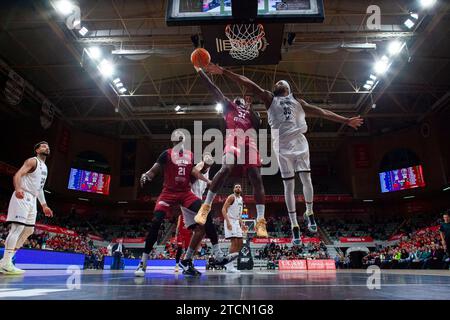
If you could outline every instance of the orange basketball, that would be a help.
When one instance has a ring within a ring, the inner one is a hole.
[[[193,65],[199,68],[202,68],[210,64],[211,58],[209,53],[206,49],[202,48],[197,48],[192,52],[191,57],[191,61]]]

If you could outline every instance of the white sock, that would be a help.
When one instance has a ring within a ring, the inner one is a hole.
[[[142,262],[145,268],[147,266],[147,262],[149,255],[150,254],[144,253],[143,252],[142,258]]]
[[[209,190],[208,191],[205,202],[203,203],[210,205],[211,205],[216,195],[217,194]]]
[[[221,249],[220,248],[219,244],[215,244],[212,246],[213,252],[214,257],[221,256],[223,256],[223,253]]]
[[[297,217],[297,213],[295,212],[291,212],[293,213],[289,213],[289,217],[291,222],[291,226],[292,228],[296,226],[300,226],[298,224]]]
[[[256,204],[257,218],[257,220],[264,218],[265,212],[265,205],[263,204]]]
[[[0,260],[3,265],[7,265],[11,263],[12,263],[12,259],[15,253],[15,252],[14,248],[13,250],[9,249],[5,249],[4,252],[3,258]]]
[[[313,202],[309,202],[311,203],[306,203],[306,208],[308,213],[312,213],[313,211]]]

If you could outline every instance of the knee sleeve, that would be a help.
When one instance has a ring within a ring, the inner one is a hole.
[[[159,211],[154,213],[154,217],[151,224],[149,231],[146,238],[145,244],[144,253],[149,254],[153,248],[154,243],[157,241],[159,230],[165,216],[165,212],[159,212]]]
[[[19,239],[25,228],[25,226],[20,224],[12,223],[10,229],[10,230],[5,242],[5,248],[9,250],[13,250],[15,249]]]
[[[295,189],[295,179],[289,179],[287,180],[283,180],[284,188],[284,192],[286,205],[289,213],[296,212],[296,204],[294,191]]]
[[[209,238],[213,246],[214,245],[218,243],[218,235],[215,227],[212,220],[212,216],[213,215],[209,214],[205,225],[205,229],[206,237]]]
[[[300,172],[299,175],[301,181],[303,186],[303,192],[305,200],[305,202],[313,202],[313,195],[314,197],[313,191],[313,187],[311,177],[311,173],[309,172]]]
[[[16,244],[16,248],[17,250],[21,248],[25,242],[34,232],[34,227],[25,227],[22,232]]]

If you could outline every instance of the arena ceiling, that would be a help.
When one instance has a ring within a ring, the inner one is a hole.
[[[12,69],[41,91],[56,107],[58,115],[75,127],[105,135],[124,138],[158,136],[179,127],[191,129],[193,120],[204,120],[204,128],[221,126],[221,117],[215,110],[215,102],[198,79],[189,59],[193,47],[191,35],[202,36],[200,26],[167,27],[165,22],[166,4],[164,0],[113,0],[79,1],[82,25],[88,27],[89,33],[83,37],[75,30],[69,30],[61,17],[47,0],[31,1],[0,1],[0,53],[2,73]],[[248,66],[232,68],[257,81],[266,89],[270,89],[275,79],[285,79],[292,82],[295,93],[307,100],[347,116],[360,114],[366,118],[366,125],[357,133],[339,125],[315,119],[309,119],[310,137],[339,139],[348,135],[371,135],[415,124],[434,113],[449,116],[450,33],[450,3],[440,0],[431,10],[421,12],[415,26],[409,30],[403,23],[410,15],[410,5],[415,1],[385,0],[377,2],[381,9],[381,30],[369,30],[366,24],[368,16],[365,12],[372,1],[325,0],[325,20],[323,24],[286,24],[283,38],[295,32],[295,42],[282,44],[282,59],[279,65]],[[109,54],[116,50],[116,54],[111,55],[118,75],[129,91],[120,97],[92,66],[83,49],[98,46]],[[391,67],[372,92],[363,88],[375,62],[385,55],[389,42],[396,39],[407,43],[407,48],[396,58]],[[227,96],[242,95],[241,89],[219,77],[214,78]],[[25,116],[31,112],[26,106],[2,106],[1,111],[15,117]],[[351,50],[341,45],[370,43],[378,45],[376,50]],[[179,104],[185,113],[175,113],[174,108]],[[137,50],[143,50],[146,54],[136,55]],[[257,108],[263,110],[258,103]]]

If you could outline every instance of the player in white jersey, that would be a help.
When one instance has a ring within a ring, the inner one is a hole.
[[[363,120],[360,116],[349,118],[344,117],[325,109],[310,104],[303,100],[294,97],[288,82],[283,80],[277,82],[274,86],[272,92],[265,90],[244,76],[239,75],[211,63],[206,69],[212,73],[224,75],[241,85],[247,87],[263,101],[268,112],[269,123],[271,127],[274,142],[273,146],[276,154],[284,186],[285,200],[291,223],[294,244],[301,244],[300,231],[297,220],[295,197],[294,191],[295,187],[295,175],[298,173],[303,186],[303,193],[306,205],[306,210],[304,217],[311,232],[317,232],[317,225],[314,218],[313,205],[313,188],[312,184],[308,142],[304,135],[307,131],[306,116],[313,116],[345,124],[355,129],[363,125]]]
[[[0,261],[0,273],[12,275],[24,274],[24,271],[15,267],[11,261],[16,251],[20,249],[29,236],[33,234],[36,220],[37,208],[36,200],[39,200],[44,213],[47,217],[52,217],[54,212],[47,206],[43,190],[47,176],[47,167],[45,163],[46,158],[50,155],[50,149],[48,143],[43,141],[35,145],[35,151],[36,157],[27,159],[17,173],[14,175],[13,182],[15,190],[10,200],[8,209],[7,222],[11,225],[10,230],[5,242],[5,249],[3,258]]]
[[[234,193],[228,197],[224,204],[222,209],[222,213],[224,218],[224,222],[225,238],[231,240],[231,244],[229,252],[238,254],[242,248],[243,244],[243,230],[245,227],[242,220],[243,202],[242,193],[242,189],[240,184],[235,184],[233,191]],[[231,262],[226,265],[227,272],[236,273],[240,271],[235,268],[233,262]]]
[[[201,162],[196,165],[197,170],[201,172],[206,179],[209,179],[209,170],[212,165],[214,161],[211,154],[205,153]],[[199,199],[203,199],[203,195],[207,187],[207,183],[198,179],[191,182],[191,190]],[[197,213],[192,211],[185,207],[181,206],[181,209],[186,226],[188,227],[196,223],[194,220],[194,218]]]

